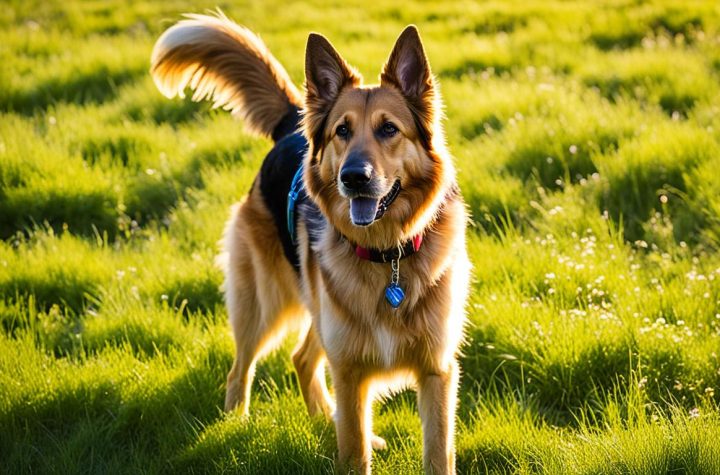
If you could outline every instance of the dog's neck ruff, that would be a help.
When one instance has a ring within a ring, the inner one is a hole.
[[[382,250],[367,248],[354,244],[355,254],[362,259],[377,263],[391,263],[391,276],[389,284],[385,287],[385,300],[395,309],[399,308],[405,297],[405,291],[400,283],[400,261],[405,258],[416,253],[421,247],[423,240],[423,234],[421,233],[411,239],[400,245],[390,249]],[[352,244],[346,237],[341,234],[342,238]]]

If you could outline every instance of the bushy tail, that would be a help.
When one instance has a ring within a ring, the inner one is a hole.
[[[151,73],[158,88],[167,98],[184,97],[184,89],[189,86],[194,91],[192,99],[198,101],[212,98],[215,107],[221,107],[246,120],[252,129],[276,140],[293,131],[299,122],[299,111],[302,107],[302,97],[285,70],[271,54],[261,40],[249,30],[233,22],[219,12],[215,16],[190,14],[163,33],[154,46],[151,59]]]

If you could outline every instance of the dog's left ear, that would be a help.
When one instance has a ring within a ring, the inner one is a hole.
[[[434,81],[426,55],[417,29],[414,25],[410,25],[402,32],[397,40],[381,75],[381,85],[393,85],[401,92],[415,115],[421,138],[430,143],[434,114],[435,88]]]

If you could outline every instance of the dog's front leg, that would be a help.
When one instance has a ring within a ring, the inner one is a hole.
[[[425,472],[429,474],[455,474],[454,425],[457,391],[459,373],[457,362],[453,361],[446,371],[422,375],[419,381],[418,401],[419,411],[422,420],[423,438],[423,460]]]
[[[335,420],[338,448],[338,473],[370,474],[371,456],[370,435],[371,423],[370,404],[368,400],[369,386],[362,373],[355,368],[332,368],[336,399],[336,407]]]

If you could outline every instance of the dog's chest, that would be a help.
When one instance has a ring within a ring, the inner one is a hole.
[[[324,306],[321,311],[319,327],[323,344],[331,360],[354,361],[388,369],[396,366],[402,361],[412,345],[413,339],[402,335],[397,329],[376,321],[375,324],[369,325],[363,322],[351,321],[340,315],[330,307]]]
[[[383,325],[379,325],[374,328],[372,333],[374,346],[370,351],[375,360],[379,360],[384,368],[392,367],[397,364],[399,349],[406,346],[407,342],[403,342],[398,336]],[[406,350],[406,348],[401,349]]]
[[[422,291],[414,279],[404,279],[400,281],[408,295],[399,308],[394,309],[385,298],[385,288],[389,282],[389,269],[377,264],[361,265],[351,273],[325,270],[320,288],[320,334],[329,357],[362,362],[387,369],[402,365],[409,360],[417,359],[418,353],[427,354],[429,349],[423,347],[429,340],[424,335],[433,334],[438,335],[438,330],[424,318],[425,313],[417,304]]]

